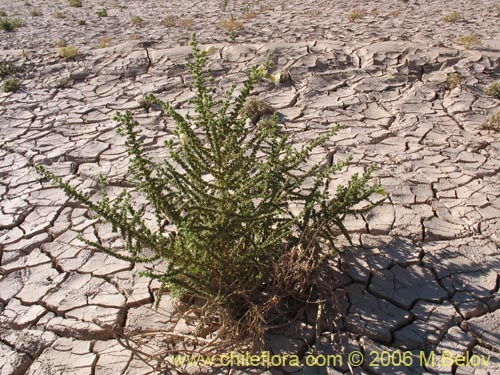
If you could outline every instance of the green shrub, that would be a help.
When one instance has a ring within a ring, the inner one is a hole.
[[[1,29],[8,32],[14,31],[15,29],[16,28],[24,25],[23,21],[18,18],[9,19],[7,18],[1,18],[0,21],[0,29]]]
[[[22,72],[25,68],[18,66],[12,64],[12,63],[4,61],[0,61],[0,79],[4,79],[4,78],[14,74],[17,73]]]
[[[10,78],[12,79],[7,79],[3,84],[3,91],[6,92],[14,92],[18,90],[20,86],[20,84],[18,80],[14,78]]]
[[[500,99],[500,82],[496,82],[488,87],[485,91],[485,94],[491,96],[495,98]]]
[[[336,126],[326,134],[299,148],[293,148],[288,134],[279,126],[277,114],[260,127],[249,124],[244,107],[255,85],[267,75],[268,64],[253,69],[233,102],[234,85],[221,100],[214,99],[212,79],[206,70],[207,54],[199,50],[194,35],[191,42],[194,60],[189,66],[196,94],[191,100],[195,113],[184,117],[170,104],[150,94],[146,98],[147,102],[161,107],[165,115],[173,119],[176,139],[165,142],[169,157],[158,162],[149,157],[137,123],[130,111],[114,116],[129,152],[130,185],[150,204],[142,210],[127,189],[112,199],[108,194],[105,178],[100,179],[101,190],[100,199],[96,200],[72,187],[70,183],[37,165],[37,170],[56,184],[70,197],[79,201],[122,234],[129,254],[119,253],[99,243],[81,239],[97,250],[134,263],[163,260],[163,271],[147,271],[140,273],[159,281],[162,286],[157,295],[158,301],[165,287],[174,295],[186,295],[202,298],[211,320],[246,337],[261,337],[264,324],[277,321],[282,311],[286,311],[285,316],[296,313],[294,306],[307,299],[312,287],[312,274],[325,256],[334,254],[333,237],[340,233],[348,234],[342,222],[346,214],[356,212],[354,206],[376,192],[381,192],[380,187],[367,185],[372,168],[361,176],[354,174],[346,184],[338,187],[335,194],[330,191],[329,182],[332,175],[346,165],[350,159],[338,164],[308,164],[312,151],[327,141],[341,126]],[[328,255],[318,245],[321,239],[331,240]],[[153,224],[142,217],[148,211],[155,219]]]
[[[7,13],[5,11],[1,10],[0,11],[0,17],[6,17],[7,15]]]
[[[107,12],[107,8],[103,8],[97,11],[96,10],[96,14],[99,16],[97,17],[107,17],[108,13]]]
[[[34,9],[30,12],[31,16],[36,17],[42,16],[43,15],[42,12],[36,9]]]

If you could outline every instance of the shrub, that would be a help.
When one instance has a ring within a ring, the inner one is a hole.
[[[461,19],[462,18],[461,14],[455,11],[454,11],[443,17],[442,19],[444,22],[448,22],[453,23]]]
[[[20,84],[18,80],[14,78],[10,78],[12,79],[7,79],[3,84],[3,91],[6,92],[14,92],[18,90],[20,86]]]
[[[97,10],[96,13],[98,17],[107,17],[108,13],[107,12],[107,8],[104,8]]]
[[[74,7],[82,7],[82,5],[81,0],[68,0],[69,6]]]
[[[0,17],[6,17],[7,15],[7,13],[5,11],[1,10],[0,11]]]
[[[446,83],[446,85],[448,89],[452,89],[460,85],[461,85],[463,79],[462,78],[459,73],[451,73],[448,77]]]
[[[177,18],[171,15],[167,16],[163,19],[163,25],[168,28],[175,26],[177,22]]]
[[[31,16],[36,17],[42,16],[43,15],[42,12],[36,9],[34,9],[30,12]]]
[[[459,37],[458,42],[459,44],[464,46],[465,49],[471,49],[473,48],[481,45],[481,41],[479,37],[475,34],[468,34],[470,35],[466,35]]]
[[[86,20],[80,19],[82,20],[78,20],[78,25],[82,26],[85,25],[86,25]]]
[[[491,96],[495,98],[500,99],[500,82],[496,82],[488,87],[485,91],[485,94]]]
[[[72,59],[79,55],[80,52],[78,48],[70,45],[71,46],[64,46],[60,48],[59,48],[58,52],[59,56],[60,57],[67,60]]]
[[[111,39],[109,36],[104,36],[100,38],[99,43],[99,48],[106,48],[110,45]]]
[[[24,70],[23,67],[13,65],[12,63],[4,61],[0,62],[0,79],[4,79],[4,78],[19,72],[21,72]]]
[[[23,21],[17,18],[10,19],[6,18],[2,18],[1,20],[0,18],[0,29],[1,29],[7,32],[11,32],[15,30],[15,28],[19,27],[24,25]]]
[[[192,19],[188,19],[186,18],[184,19],[180,19],[177,21],[178,25],[185,29],[186,29],[190,28],[193,24],[194,23]]]
[[[481,124],[481,129],[488,130],[492,130],[498,132],[500,132],[500,112],[497,112],[497,113],[490,116]]]
[[[144,20],[139,16],[132,16],[131,19],[131,23],[135,26],[139,26],[137,27],[143,26],[144,22]]]
[[[148,94],[146,100],[161,107],[165,115],[173,118],[175,139],[165,143],[169,158],[156,162],[149,156],[137,123],[130,111],[114,116],[129,152],[130,185],[150,204],[141,208],[128,191],[124,190],[114,198],[108,195],[105,178],[100,178],[100,199],[93,199],[72,186],[62,178],[49,173],[43,166],[37,166],[37,170],[56,184],[70,197],[81,202],[120,232],[124,239],[128,253],[117,252],[99,243],[81,239],[97,250],[134,263],[163,260],[163,271],[146,271],[141,274],[159,281],[162,286],[157,295],[158,301],[165,287],[174,295],[196,296],[204,300],[204,310],[218,328],[223,327],[237,336],[260,337],[267,323],[279,321],[280,311],[286,316],[296,313],[295,306],[305,300],[311,289],[311,273],[326,255],[317,244],[321,237],[333,241],[335,224],[348,237],[342,221],[347,212],[355,212],[354,206],[380,190],[379,186],[368,186],[371,168],[361,176],[354,174],[346,185],[338,187],[334,196],[328,187],[331,175],[345,166],[349,159],[338,164],[312,165],[307,163],[313,150],[328,140],[340,127],[336,126],[326,134],[299,148],[292,147],[288,134],[279,127],[276,114],[263,128],[249,125],[245,106],[255,85],[267,74],[267,64],[253,69],[233,102],[234,85],[221,100],[216,100],[211,77],[205,69],[208,56],[198,49],[194,35],[191,43],[195,62],[189,64],[196,95],[190,101],[194,106],[194,114],[183,116],[170,104]],[[142,216],[147,213],[156,219],[147,221]]]
[[[218,23],[219,26],[229,32],[237,31],[243,29],[243,23],[239,21],[235,20],[231,18],[232,19],[223,20]]]
[[[348,16],[350,22],[354,22],[355,21],[364,18],[365,15],[364,12],[358,10],[354,10],[349,14],[349,18]]]
[[[60,11],[56,11],[54,14],[54,17],[58,19],[64,19],[66,16],[64,12]]]

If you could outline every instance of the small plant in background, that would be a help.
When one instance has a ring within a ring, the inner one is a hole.
[[[4,92],[13,92],[17,91],[20,87],[20,83],[16,78],[13,78],[5,80],[2,87]]]
[[[185,18],[181,18],[183,19],[179,19],[177,23],[178,23],[179,26],[185,29],[189,29],[193,24],[195,22],[191,19]]]
[[[249,119],[254,126],[262,119],[273,115],[275,111],[266,101],[261,98],[257,96],[250,96],[246,98],[246,99],[241,109],[240,114],[245,118]]]
[[[54,17],[58,19],[62,19],[66,18],[66,16],[64,12],[60,11],[56,11],[54,14]]]
[[[0,19],[0,29],[1,29],[7,32],[11,32],[14,31],[15,28],[10,19]]]
[[[164,26],[168,28],[173,27],[177,24],[177,19],[175,16],[169,15],[164,18],[162,22]]]
[[[20,66],[17,66],[9,62],[4,61],[0,61],[0,79],[3,79],[11,75],[24,71],[24,68]]]
[[[80,53],[79,49],[77,47],[69,45],[70,46],[66,46],[59,48],[58,53],[59,57],[60,57],[66,60],[72,59],[78,56]]]
[[[451,90],[452,89],[458,86],[460,86],[463,80],[459,73],[451,73],[448,77],[446,83],[446,87]]]
[[[99,43],[99,48],[105,48],[109,47],[111,40],[109,36],[104,36],[100,38]]]
[[[460,37],[459,36],[458,43],[461,45],[466,49],[471,49],[473,48],[481,45],[481,41],[478,35],[474,34],[467,34],[469,35],[464,35]]]
[[[82,26],[85,25],[86,25],[86,20],[80,19],[82,20],[78,20],[78,25]]]
[[[444,22],[448,22],[452,23],[456,22],[462,18],[461,14],[458,12],[454,11],[443,17],[442,19]]]
[[[7,14],[4,10],[0,10],[0,17],[6,17],[7,15]]]
[[[0,20],[0,29],[1,29],[7,32],[11,32],[15,30],[18,27],[20,27],[24,25],[24,23],[21,19],[17,18],[7,19],[9,18],[3,18],[1,19]]]
[[[144,20],[139,16],[132,16],[131,18],[131,22],[134,26],[138,27],[142,27],[144,24]]]
[[[243,29],[244,27],[242,22],[235,20],[232,18],[229,19],[220,21],[217,25],[228,32],[238,31]]]
[[[238,37],[238,33],[235,31],[231,31],[230,36],[230,38],[233,43],[235,42],[237,37]]]
[[[263,127],[249,125],[247,119],[261,110],[250,111],[248,103],[252,90],[267,74],[268,62],[252,69],[240,92],[236,94],[234,84],[219,101],[212,79],[206,68],[208,57],[198,46],[194,35],[191,42],[194,60],[189,66],[196,95],[190,100],[195,112],[183,117],[171,104],[148,94],[147,101],[162,108],[164,115],[173,119],[175,139],[165,142],[168,158],[156,162],[149,156],[137,123],[130,111],[114,116],[129,152],[129,183],[148,203],[147,207],[137,205],[129,191],[125,190],[113,197],[109,195],[105,178],[100,178],[100,201],[82,193],[61,178],[50,173],[42,166],[36,166],[39,173],[53,181],[70,197],[81,202],[123,235],[128,255],[106,247],[102,243],[80,239],[97,250],[134,263],[162,260],[164,267],[157,271],[150,270],[140,273],[160,282],[161,287],[157,295],[157,303],[166,287],[172,295],[201,298],[204,309],[197,309],[200,328],[217,333],[220,346],[246,339],[252,342],[262,339],[267,324],[280,324],[295,316],[313,292],[315,272],[334,251],[335,226],[349,238],[343,220],[346,214],[357,212],[355,206],[381,190],[379,186],[367,184],[373,168],[360,175],[356,174],[334,191],[328,187],[331,177],[348,163],[350,159],[338,164],[311,164],[309,160],[313,150],[322,145],[341,128],[335,125],[328,133],[298,148],[292,147],[288,133],[279,127],[277,115],[272,115]],[[328,241],[329,251],[322,250],[321,241]],[[151,214],[154,220],[144,219],[144,214]],[[265,106],[265,114],[272,110]]]
[[[353,21],[359,20],[365,17],[365,13],[359,10],[352,10],[348,18],[350,22],[355,22]]]
[[[104,8],[97,10],[96,13],[98,17],[107,17],[108,14],[107,9],[108,8]]]
[[[250,20],[256,18],[259,14],[258,12],[252,11],[247,10],[242,13],[241,18],[245,20]]]
[[[486,130],[490,130],[498,132],[500,132],[500,111],[490,116],[482,123],[481,128],[481,129]]]
[[[36,9],[33,9],[30,13],[30,15],[34,17],[38,17],[43,15],[42,12]]]
[[[67,42],[66,39],[62,38],[58,40],[54,43],[55,47],[60,48],[62,47],[66,47],[67,46]]]
[[[496,82],[488,87],[485,91],[485,94],[493,97],[497,99],[500,99],[500,82]]]
[[[221,6],[223,11],[226,11],[228,6],[228,0],[222,0],[222,6]]]
[[[82,7],[82,5],[81,0],[68,0],[69,6],[74,7]]]

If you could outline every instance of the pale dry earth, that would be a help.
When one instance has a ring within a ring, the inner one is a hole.
[[[365,2],[331,1],[304,2],[295,0],[252,3],[232,2],[224,13],[218,1],[83,1],[83,8],[72,8],[64,1],[2,1],[0,7],[10,17],[20,17],[26,24],[11,33],[0,31],[1,58],[28,68],[18,75],[23,87],[15,93],[0,93],[0,374],[149,374],[156,373],[116,341],[112,332],[186,331],[183,321],[176,320],[170,298],[164,297],[158,313],[150,308],[157,285],[135,275],[140,268],[90,250],[76,238],[78,234],[118,248],[122,245],[115,234],[36,173],[33,166],[39,163],[92,193],[98,190],[94,178],[104,172],[119,187],[126,172],[126,150],[111,118],[118,110],[133,109],[145,129],[146,142],[154,156],[163,156],[162,143],[173,137],[171,124],[164,124],[154,107],[147,113],[138,101],[150,91],[182,108],[191,95],[185,64],[191,53],[186,44],[191,32],[197,32],[201,43],[218,47],[209,64],[221,89],[242,81],[250,67],[261,63],[270,52],[277,68],[288,70],[291,80],[278,85],[265,81],[255,92],[281,113],[285,130],[292,132],[297,143],[316,137],[338,122],[347,126],[314,157],[322,162],[332,150],[336,161],[354,155],[343,177],[376,163],[375,176],[387,192],[387,202],[367,215],[349,218],[346,222],[360,248],[347,250],[337,264],[338,278],[331,281],[342,307],[343,345],[347,353],[397,350],[428,351],[492,355],[488,367],[421,366],[416,359],[411,367],[362,366],[353,370],[358,374],[500,374],[500,236],[500,133],[479,129],[486,117],[500,110],[500,101],[483,94],[484,87],[500,80],[500,19],[496,1],[375,1]],[[316,341],[312,319],[270,339],[274,352],[292,351],[302,355],[314,344],[320,353],[337,353],[338,347],[326,333]],[[223,369],[215,372],[227,374],[338,374],[350,371],[345,365],[337,368],[313,367],[260,370]],[[232,15],[245,25],[234,40],[216,24]],[[55,45],[62,40],[81,49],[80,57],[66,61],[58,57]],[[479,36],[483,44],[467,51],[457,41],[459,36],[474,33]],[[445,84],[451,73],[458,73],[463,81],[453,89]],[[168,15],[186,22],[167,28],[161,21]],[[347,20],[354,7],[365,12],[365,17],[354,22]],[[463,16],[455,23],[441,21],[452,10]],[[131,16],[141,16],[143,27],[131,24]],[[95,13],[106,5],[109,16],[100,18]],[[43,15],[31,16],[33,8]]]

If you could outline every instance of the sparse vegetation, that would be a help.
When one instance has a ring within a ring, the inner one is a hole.
[[[274,114],[275,110],[265,101],[261,98],[257,96],[248,96],[240,112],[243,117],[249,119],[253,125],[257,124],[262,118],[268,117]]]
[[[107,17],[108,14],[107,9],[108,8],[103,8],[96,11],[97,16],[101,18],[103,17]]]
[[[20,27],[24,25],[24,22],[18,18],[14,18],[10,19],[6,18],[1,18],[0,21],[0,29],[5,31],[7,32],[11,32],[15,30],[15,28]]]
[[[20,83],[16,78],[13,78],[5,80],[2,87],[4,92],[13,92],[17,91],[20,87]]]
[[[173,27],[177,24],[177,18],[171,15],[167,16],[163,19],[163,25],[168,28]]]
[[[306,300],[322,300],[314,294],[314,281],[318,279],[318,270],[335,252],[334,238],[339,232],[350,238],[342,222],[346,214],[358,212],[355,206],[381,190],[379,186],[368,184],[373,168],[369,168],[361,175],[355,174],[335,190],[329,186],[332,175],[346,166],[350,159],[338,164],[311,164],[310,156],[342,127],[334,126],[325,134],[298,148],[293,147],[288,132],[282,131],[276,115],[271,116],[265,127],[247,126],[249,111],[246,105],[253,89],[267,74],[268,63],[253,68],[239,93],[233,87],[219,99],[209,73],[205,68],[209,57],[198,48],[194,35],[192,41],[194,61],[189,64],[195,95],[191,100],[195,112],[186,118],[170,104],[152,95],[147,96],[148,101],[161,107],[165,116],[172,118],[174,138],[166,142],[167,159],[158,161],[148,156],[150,152],[131,111],[115,115],[119,134],[125,138],[130,158],[127,186],[134,186],[134,195],[125,189],[116,196],[114,191],[108,190],[105,177],[100,178],[100,195],[91,198],[70,184],[74,182],[52,174],[41,165],[37,166],[37,171],[60,187],[68,196],[81,202],[98,216],[112,224],[113,230],[122,234],[125,250],[117,252],[104,244],[81,238],[88,246],[126,261],[147,263],[163,261],[163,268],[147,268],[141,274],[157,281],[161,286],[157,294],[157,303],[166,289],[174,296],[202,299],[202,309],[197,309],[199,327],[204,336],[218,330],[216,341],[209,340],[212,350],[217,343],[229,351],[228,344],[260,340],[270,325],[286,323],[301,311]],[[320,245],[328,243],[327,251]]]
[[[139,16],[132,16],[131,18],[131,22],[134,26],[141,27],[144,25],[144,20]]]
[[[82,19],[80,20],[78,20],[78,25],[80,25],[81,26],[86,25],[86,21]]]
[[[177,23],[178,23],[179,26],[185,29],[187,29],[191,27],[193,25],[194,21],[192,19],[184,18],[183,19],[179,19]]]
[[[58,56],[66,60],[72,59],[78,56],[80,53],[79,49],[74,46],[70,45],[68,46],[64,46],[58,49]]]
[[[246,11],[242,13],[241,18],[245,20],[250,20],[256,18],[259,14],[258,12],[252,11]]]
[[[488,87],[485,91],[485,94],[493,97],[497,99],[500,99],[500,82],[496,82]]]
[[[461,14],[458,12],[455,11],[448,14],[441,19],[445,22],[453,23],[456,22],[462,18]]]
[[[24,69],[9,62],[4,61],[0,61],[0,79],[3,79],[9,76],[23,71]]]
[[[15,28],[10,19],[0,19],[0,29],[1,29],[7,32],[11,32],[14,31],[14,27]]]
[[[69,6],[74,7],[82,7],[82,5],[81,0],[68,0]]]
[[[359,10],[352,10],[348,18],[350,22],[353,22],[357,20],[361,19],[365,17],[365,13]]]
[[[66,16],[64,12],[62,11],[57,11],[54,13],[54,17],[58,19],[62,19],[66,18]]]
[[[58,48],[65,47],[67,46],[67,42],[64,38],[60,38],[62,39],[57,40],[54,45]]]
[[[466,49],[471,49],[481,45],[481,41],[478,35],[474,34],[467,34],[469,35],[464,35],[460,37],[459,36],[458,43],[461,45]]]
[[[99,48],[105,48],[109,47],[111,40],[112,39],[108,36],[104,36],[100,38],[99,43]]]
[[[481,128],[481,129],[486,130],[490,130],[498,132],[500,132],[500,111],[490,116],[482,123]]]
[[[448,77],[446,83],[447,88],[451,90],[452,89],[456,87],[461,85],[463,79],[462,78],[459,73],[452,73],[448,75]]]
[[[4,10],[0,10],[0,17],[6,17],[7,15],[7,14]]]
[[[32,9],[34,10],[31,10],[30,15],[34,17],[38,17],[43,15],[42,12],[36,9]]]
[[[242,22],[230,18],[230,19],[219,21],[218,26],[231,33],[235,31],[242,30],[244,27]]]

